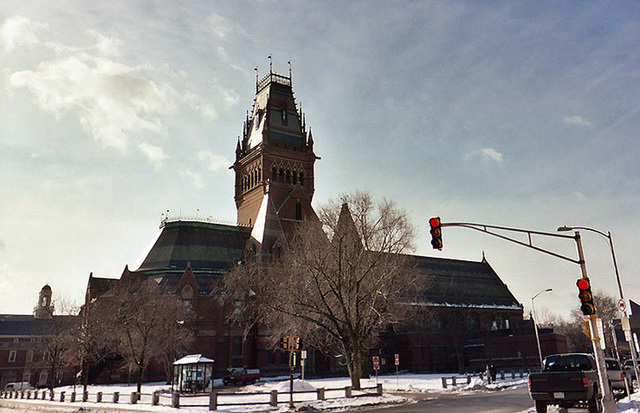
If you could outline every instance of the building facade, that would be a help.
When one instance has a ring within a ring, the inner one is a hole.
[[[238,140],[233,168],[235,172],[235,202],[237,209],[237,225],[225,225],[205,220],[187,220],[166,217],[161,224],[162,230],[141,266],[135,269],[125,268],[119,280],[89,276],[86,303],[98,298],[121,280],[133,277],[153,277],[166,290],[178,295],[195,314],[196,342],[193,351],[215,360],[216,373],[233,366],[259,367],[265,375],[283,373],[288,369],[288,356],[267,339],[267,331],[255,327],[248,333],[241,327],[227,323],[227,315],[242,303],[224,304],[220,299],[225,274],[235,265],[253,260],[276,258],[299,222],[317,218],[312,206],[315,187],[314,165],[318,158],[314,152],[314,141],[306,123],[305,116],[296,106],[290,75],[285,76],[271,72],[256,83],[256,94],[251,111],[244,123],[242,136]],[[473,367],[472,359],[482,358],[482,362],[498,357],[483,343],[476,342],[489,334],[501,334],[509,340],[515,326],[522,321],[523,308],[484,258],[478,262],[442,259],[414,256],[413,260],[422,273],[434,280],[424,287],[423,295],[414,304],[418,310],[412,324],[382,334],[377,350],[378,354],[400,354],[403,369],[415,371],[455,371]],[[329,374],[341,368],[318,355],[307,362],[307,374]],[[537,354],[532,328],[522,339],[520,365],[531,364],[528,353]],[[472,352],[471,347],[484,344],[482,353]]]
[[[49,351],[48,340],[59,331],[65,328],[76,320],[77,316],[53,315],[52,292],[50,286],[46,285],[40,291],[37,304],[34,309],[33,315],[0,315],[0,388],[4,389],[7,383],[16,382],[28,382],[35,387],[42,387],[49,386],[53,377],[55,383],[68,382],[71,378],[71,373],[60,369],[54,372],[52,366],[52,356]]]

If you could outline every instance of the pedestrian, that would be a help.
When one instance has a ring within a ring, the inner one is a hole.
[[[488,383],[491,383],[492,379],[491,372],[489,364],[486,364],[485,369],[485,374],[487,378]]]
[[[494,382],[496,381],[496,369],[495,365],[491,364],[490,369],[491,381]]]

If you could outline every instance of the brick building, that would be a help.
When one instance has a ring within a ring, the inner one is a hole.
[[[317,218],[312,206],[314,190],[314,164],[318,158],[314,152],[314,141],[306,126],[305,115],[297,108],[290,77],[271,72],[256,83],[256,94],[252,109],[244,123],[242,136],[238,140],[233,168],[235,172],[235,199],[238,225],[225,225],[205,220],[192,220],[166,216],[161,223],[162,230],[140,267],[135,269],[125,268],[120,280],[132,277],[154,277],[163,288],[176,294],[195,312],[197,340],[193,351],[215,360],[217,373],[228,367],[240,365],[260,368],[265,375],[285,372],[288,360],[284,353],[273,349],[265,339],[267,332],[254,328],[249,335],[225,322],[225,317],[233,308],[223,308],[219,299],[223,278],[232,266],[244,261],[277,257],[288,236],[302,220]],[[500,346],[507,348],[520,347],[521,366],[530,365],[537,352],[533,329],[520,331],[518,340],[514,340],[514,326],[521,325],[523,308],[484,258],[478,262],[443,259],[415,256],[414,260],[422,272],[434,279],[414,305],[430,309],[424,317],[415,317],[414,323],[384,334],[377,350],[379,354],[401,353],[402,368],[417,371],[450,371],[471,368],[478,352],[471,354],[469,346],[483,346],[482,359],[494,358],[490,340],[481,341],[488,335],[503,335]],[[87,303],[97,298],[120,281],[90,276],[86,296]],[[309,374],[326,374],[340,368],[312,353],[306,367]]]
[[[52,369],[51,356],[48,352],[46,343],[47,339],[76,320],[77,316],[53,315],[52,290],[47,284],[40,291],[37,305],[35,306],[33,315],[0,315],[0,388],[4,389],[6,384],[12,382],[29,382],[34,386],[41,387],[48,386],[52,378]],[[60,369],[55,374],[55,383],[71,380],[71,373]]]

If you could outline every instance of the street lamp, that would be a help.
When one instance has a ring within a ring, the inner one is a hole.
[[[535,317],[535,312],[534,299],[543,293],[550,292],[552,291],[552,288],[548,288],[539,292],[531,298],[532,310],[531,314],[534,326],[538,351],[540,365],[541,371],[543,368],[543,360],[542,356],[541,345],[537,323]]]
[[[562,226],[557,229],[557,231],[571,231],[581,229],[596,233],[608,239],[618,287],[621,301],[624,309],[623,314],[626,321],[626,327],[623,323],[623,328],[628,327],[628,315],[624,298],[615,252],[611,232],[609,231],[605,233],[594,228],[579,226],[572,227],[568,226]],[[635,373],[636,377],[640,377],[638,374],[639,372],[634,340],[630,330],[625,330],[625,337],[630,344],[630,351],[632,358]]]

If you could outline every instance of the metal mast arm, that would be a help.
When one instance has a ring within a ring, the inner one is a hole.
[[[549,250],[540,247],[533,244],[532,235],[546,236],[550,237],[572,239],[576,240],[576,236],[544,232],[515,228],[482,224],[455,222],[453,223],[441,223],[442,227],[448,226],[451,227],[462,227],[471,229],[491,235],[540,252],[577,264],[581,264],[580,260],[565,256]],[[491,230],[498,230],[522,233],[528,234],[528,243],[519,240],[511,237],[494,232]]]

